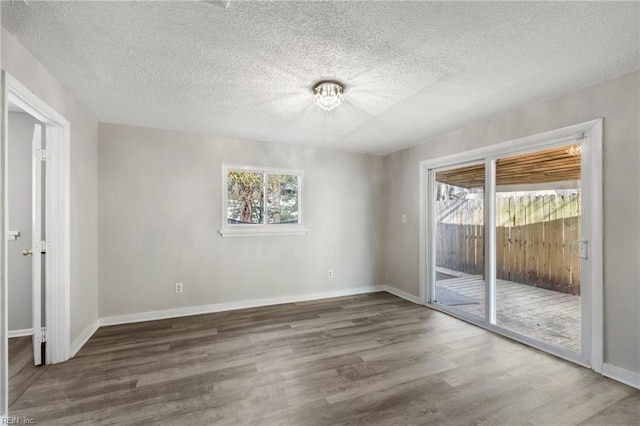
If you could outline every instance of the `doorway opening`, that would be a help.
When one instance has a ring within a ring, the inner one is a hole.
[[[6,416],[9,411],[9,402],[19,395],[20,381],[37,375],[34,365],[58,363],[70,358],[70,315],[69,308],[70,238],[69,169],[70,141],[69,122],[6,72],[2,72],[2,85],[3,113],[2,120],[2,146],[0,157],[6,173],[2,177],[2,234],[6,235],[2,240],[2,303],[6,315],[2,321],[0,348],[2,359],[0,374],[2,388],[0,406],[2,415]],[[11,388],[15,394],[10,393],[9,382],[18,381]],[[10,351],[14,359],[9,359]]]
[[[421,163],[423,239],[421,258],[421,270],[427,305],[530,345],[600,371],[602,367],[602,290],[601,119],[591,122],[489,147],[471,152]]]
[[[46,165],[46,142],[42,123],[10,101],[8,109],[7,183],[6,209],[8,226],[7,261],[8,330],[9,378],[9,406],[19,398],[26,387],[39,373],[36,367],[42,365],[46,359],[46,326],[44,311],[45,305],[43,296],[46,292],[46,237],[45,222],[46,214],[43,201],[46,185],[44,169]]]

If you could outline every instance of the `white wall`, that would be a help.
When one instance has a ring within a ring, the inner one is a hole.
[[[640,178],[640,140],[639,119],[640,71],[565,96],[508,113],[483,123],[456,131],[414,147],[387,156],[384,161],[387,186],[388,211],[386,245],[386,283],[415,295],[419,295],[419,222],[419,161],[430,159],[571,125],[600,117],[604,117],[604,258],[605,362],[640,374],[640,258],[640,195],[637,189]],[[407,213],[407,224],[401,224],[399,216]]]
[[[8,117],[9,138],[8,145],[8,195],[9,225],[8,230],[18,230],[20,234],[16,241],[7,243],[8,259],[8,301],[9,305],[8,314],[9,318],[8,325],[10,331],[28,329],[32,328],[31,308],[32,310],[32,258],[23,256],[22,249],[32,249],[31,211],[32,207],[32,141],[34,126],[38,122],[28,114],[17,112],[9,112]]]
[[[353,289],[383,284],[383,238],[384,214],[382,157],[177,132],[164,131],[100,123],[99,128],[99,312],[102,317],[237,301]],[[305,236],[286,236],[223,238],[218,233],[221,227],[221,167],[223,163],[229,164],[301,169],[305,170],[303,204],[305,225],[310,231]],[[184,294],[175,294],[175,282],[184,282]],[[331,281],[327,277],[327,269],[333,269],[336,275]]]
[[[71,214],[71,280],[70,284],[71,328],[71,337],[72,341],[97,320],[97,121],[66,89],[62,87],[18,41],[15,37],[3,29],[2,34],[2,67],[70,122],[71,142],[70,176],[71,182],[70,192]]]

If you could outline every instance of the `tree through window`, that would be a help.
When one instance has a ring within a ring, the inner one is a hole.
[[[297,225],[301,223],[300,206],[300,196],[301,172],[296,172],[259,170],[250,168],[235,169],[231,168],[226,170],[227,209],[227,225],[252,225],[291,224]]]

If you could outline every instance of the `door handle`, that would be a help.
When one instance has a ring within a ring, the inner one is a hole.
[[[588,241],[586,240],[580,240],[573,242],[571,246],[572,253],[573,255],[582,259],[587,259],[588,257]]]
[[[29,256],[33,255],[33,251],[31,250],[23,250],[22,253],[23,256]]]

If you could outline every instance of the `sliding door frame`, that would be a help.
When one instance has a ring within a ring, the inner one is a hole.
[[[435,266],[436,238],[428,239],[426,251],[427,255],[427,263],[432,263],[427,268],[426,286],[427,290],[424,292],[421,285],[421,297],[420,299],[422,304],[433,302],[436,294],[436,271]],[[451,164],[435,169],[430,169],[426,178],[427,182],[427,200],[433,200],[436,196],[436,190],[437,184],[435,178],[436,172],[448,171],[463,167],[478,165],[485,165],[485,160],[482,158],[474,160],[466,161],[462,163]],[[435,203],[426,203],[427,213],[427,218],[433,218],[436,216]],[[428,220],[427,227],[428,235],[436,235],[436,220]],[[472,318],[478,319],[480,317],[469,315]],[[427,295],[426,302],[423,296]],[[486,258],[485,260],[485,272],[486,270]],[[465,315],[467,314],[461,311],[461,314]],[[487,194],[483,193],[483,198]],[[484,217],[483,221],[486,221],[486,217]]]
[[[460,153],[423,161],[419,164],[420,189],[420,302],[433,309],[438,310],[528,345],[587,367],[601,373],[603,362],[603,199],[602,160],[603,118],[534,135],[499,143]],[[582,185],[588,191],[583,191],[583,217],[581,237],[587,240],[589,261],[582,264],[581,302],[582,306],[582,353],[578,354],[517,333],[497,325],[495,297],[496,285],[495,173],[497,158],[530,152],[571,143],[581,139],[582,145]],[[433,303],[435,292],[435,250],[436,239],[429,236],[435,235],[435,203],[431,202],[435,194],[435,170],[460,166],[466,163],[481,163],[485,163],[485,271],[486,307],[485,318],[480,321],[473,315]]]

